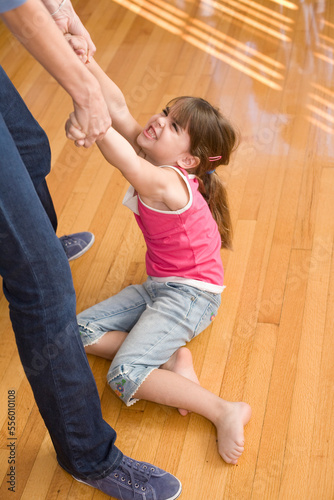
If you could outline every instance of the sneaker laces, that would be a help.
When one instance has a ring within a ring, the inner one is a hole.
[[[128,485],[132,487],[134,493],[141,486],[141,490],[144,492],[146,489],[145,484],[149,481],[152,474],[156,469],[152,466],[147,465],[144,463],[139,463],[132,459],[124,456],[122,461],[118,468],[131,478],[128,481]],[[120,480],[125,482],[125,476]],[[140,484],[142,482],[142,486]]]
[[[64,246],[68,246],[72,245],[75,240],[76,239],[70,236],[65,235],[61,237],[61,240]]]

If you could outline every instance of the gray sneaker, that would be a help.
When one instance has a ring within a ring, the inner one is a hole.
[[[79,232],[81,233],[76,233],[60,237],[59,239],[64,249],[68,259],[70,261],[74,260],[80,257],[93,245],[95,238],[93,234],[89,232]]]
[[[122,461],[116,470],[113,470],[107,477],[100,479],[79,479],[75,478],[76,480],[100,490],[110,496],[120,500],[175,500],[181,493],[182,487],[180,481],[171,474],[148,463],[136,461],[124,455]]]

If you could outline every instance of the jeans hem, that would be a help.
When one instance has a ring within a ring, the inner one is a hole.
[[[119,371],[115,375],[107,376],[108,383],[113,391],[128,408],[137,402],[141,400],[133,397],[142,384],[152,372],[158,368],[154,367],[148,367],[144,370],[144,375],[138,383],[134,381],[128,376],[124,375],[124,371]],[[129,396],[123,397],[111,386],[112,381],[119,377],[123,378],[125,383],[125,380],[130,382],[132,387],[129,391]],[[117,371],[117,367],[113,370],[113,371]]]
[[[134,395],[138,390],[141,386],[142,384],[147,378],[156,368],[154,367],[147,373],[146,374],[144,378],[137,387],[136,389],[131,395],[126,403],[126,406],[130,407],[131,406],[137,402],[141,400],[133,397]]]
[[[111,465],[101,473],[95,474],[87,474],[85,475],[76,473],[70,470],[62,464],[58,457],[57,459],[59,466],[68,473],[75,479],[80,479],[85,480],[90,479],[94,479],[96,480],[105,478],[107,476],[113,471],[118,468],[123,458],[123,453],[118,449],[114,445],[113,450],[117,451],[117,456],[113,464],[114,465]]]

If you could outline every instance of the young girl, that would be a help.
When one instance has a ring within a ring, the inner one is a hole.
[[[233,128],[218,110],[200,98],[182,97],[172,100],[161,113],[153,116],[143,129],[131,116],[122,93],[93,60],[88,66],[100,82],[114,124],[98,145],[106,160],[119,169],[131,185],[123,201],[133,212],[146,241],[147,249],[146,257],[147,281],[141,285],[129,286],[116,295],[78,314],[78,322],[86,352],[112,360],[107,379],[110,386],[127,406],[141,399],[176,407],[184,415],[191,411],[206,417],[217,427],[219,453],[227,463],[236,464],[244,449],[244,427],[250,419],[251,411],[248,404],[241,402],[228,402],[200,386],[194,370],[190,351],[183,346],[208,326],[217,314],[223,289],[223,269],[220,253],[221,246],[229,248],[231,244],[231,230],[225,190],[214,169],[220,164],[227,164],[236,140]],[[79,145],[85,136],[72,115],[67,124],[67,135]]]

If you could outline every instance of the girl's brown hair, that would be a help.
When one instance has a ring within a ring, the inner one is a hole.
[[[200,162],[196,168],[187,172],[195,174],[199,181],[199,190],[207,202],[211,212],[218,226],[222,241],[222,247],[231,249],[232,245],[232,227],[226,188],[215,171],[220,164],[227,165],[237,144],[237,135],[232,126],[220,111],[202,98],[183,96],[174,99],[168,103],[168,110],[182,128],[188,131],[190,138],[190,153],[199,158]],[[219,156],[217,160],[211,159]]]

